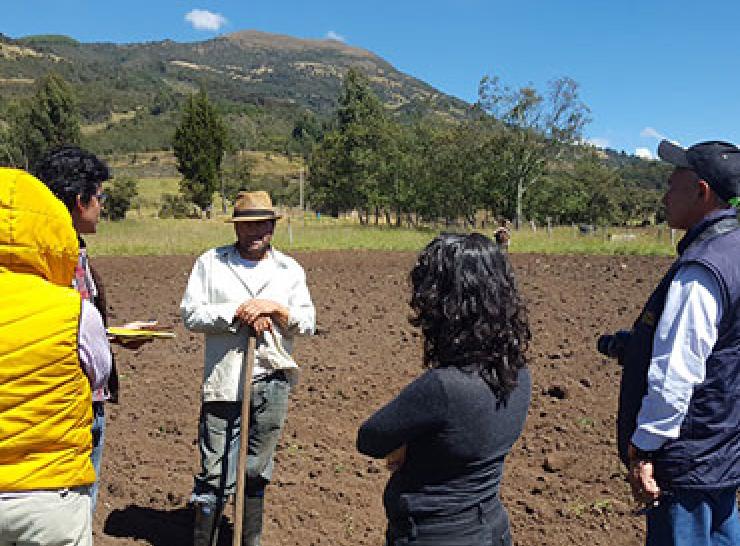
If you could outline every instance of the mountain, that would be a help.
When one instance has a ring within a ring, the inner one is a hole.
[[[133,44],[81,43],[65,36],[45,35],[13,39],[0,35],[0,118],[12,100],[32,94],[34,80],[53,69],[73,86],[78,97],[87,135],[99,142],[124,130],[162,134],[175,126],[177,105],[188,95],[204,85],[210,96],[236,124],[246,126],[245,141],[271,134],[273,139],[290,132],[293,121],[308,111],[320,119],[330,115],[335,109],[343,75],[353,66],[368,77],[372,87],[388,110],[399,116],[419,113],[459,119],[466,115],[468,104],[400,71],[372,52],[331,40],[308,40],[250,30],[226,35],[202,42],[180,43],[169,40]],[[140,149],[151,149],[162,145],[161,138],[158,142],[143,142]],[[150,134],[139,137],[149,141]]]

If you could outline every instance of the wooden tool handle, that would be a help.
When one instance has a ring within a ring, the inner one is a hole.
[[[256,343],[256,334],[250,327],[247,349],[242,369],[242,399],[240,445],[238,458],[236,495],[235,500],[234,529],[232,546],[241,546],[243,530],[243,513],[246,479],[246,473],[248,450],[249,420],[251,397],[251,385],[255,359]]]

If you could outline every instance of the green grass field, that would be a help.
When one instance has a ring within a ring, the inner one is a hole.
[[[93,255],[193,255],[215,246],[226,244],[234,241],[233,225],[224,222],[228,215],[219,215],[209,220],[185,219],[157,219],[157,213],[165,193],[178,194],[179,178],[168,177],[156,178],[138,178],[138,201],[129,212],[125,220],[119,222],[101,221],[96,235],[85,238]],[[442,226],[419,229],[396,228],[387,226],[361,226],[356,220],[321,217],[298,211],[288,211],[287,217],[278,222],[274,240],[277,247],[287,251],[298,250],[369,250],[418,251],[440,232],[453,230]],[[663,227],[637,228],[609,228],[584,236],[572,227],[555,227],[550,234],[543,228],[534,231],[528,226],[512,233],[510,252],[567,254],[646,255],[674,255],[674,247],[671,243],[670,230]],[[275,161],[283,168],[294,168],[293,164],[284,159],[272,157],[268,161]],[[222,211],[219,195],[214,195],[214,211]],[[487,235],[492,236],[491,230],[483,230]]]
[[[101,221],[97,234],[86,238],[93,255],[154,255],[197,254],[209,248],[234,241],[233,225],[223,222],[229,216],[221,216],[208,220],[187,220],[159,219],[132,211],[126,220],[118,222]],[[278,221],[274,242],[277,247],[287,251],[298,250],[373,250],[418,251],[444,228],[411,229],[382,226],[362,226],[349,220],[317,219],[312,215],[302,219],[295,216]],[[544,228],[534,232],[527,228],[513,233],[509,252],[570,254],[574,253],[618,255],[672,255],[674,251],[670,239],[670,230],[657,228],[630,229],[628,234],[636,236],[632,240],[615,240],[628,232],[624,229],[613,228],[589,235],[582,235],[571,227],[557,227],[549,235]],[[482,231],[491,237],[490,230]],[[609,240],[610,233],[616,239]]]

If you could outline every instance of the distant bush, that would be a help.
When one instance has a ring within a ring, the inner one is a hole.
[[[159,218],[173,218],[180,219],[187,218],[189,214],[190,205],[182,195],[176,194],[162,194],[162,204],[159,210],[158,215]]]
[[[126,214],[130,207],[132,202],[138,195],[138,189],[136,180],[129,177],[119,177],[114,180],[112,185],[107,191],[108,197],[105,203],[104,213],[107,218],[114,221],[125,219]]]

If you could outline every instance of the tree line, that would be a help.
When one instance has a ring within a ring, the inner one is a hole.
[[[659,186],[667,168],[659,163],[604,157],[603,152],[582,143],[582,130],[589,121],[589,108],[581,101],[577,83],[568,77],[551,81],[543,92],[530,85],[514,90],[495,77],[484,77],[479,84],[478,100],[462,122],[431,115],[411,114],[402,119],[390,115],[360,72],[352,69],[344,76],[335,117],[321,121],[309,112],[297,119],[289,136],[290,149],[304,156],[307,167],[307,198],[313,209],[335,216],[355,210],[363,223],[378,222],[382,216],[391,225],[462,221],[473,227],[485,220],[509,219],[519,223],[528,218],[537,222],[615,224],[660,219]],[[253,164],[238,153],[237,141],[221,110],[202,89],[179,106],[179,122],[170,142],[182,177],[179,199],[210,212],[214,193],[220,192],[223,202],[233,199],[238,190],[254,188]],[[72,89],[58,75],[50,74],[40,79],[34,96],[13,106],[9,122],[0,125],[0,163],[33,170],[33,165],[50,147],[81,142],[80,119]],[[136,194],[135,181],[126,180],[114,191],[111,217],[122,217]],[[278,197],[291,199],[288,190]],[[116,192],[122,195],[116,208]]]
[[[461,219],[473,227],[484,218],[520,222],[526,219],[559,223],[584,222],[600,224],[615,224],[652,219],[660,212],[659,190],[642,187],[634,178],[636,167],[631,165],[633,179],[623,179],[618,168],[611,167],[596,149],[582,143],[582,130],[589,121],[589,109],[579,98],[577,83],[568,77],[551,81],[544,93],[531,86],[513,90],[495,77],[483,77],[479,87],[479,98],[466,121],[454,123],[426,117],[402,123],[388,115],[361,73],[351,70],[344,80],[336,118],[331,128],[320,137],[309,156],[309,197],[313,207],[333,215],[349,211],[360,211],[361,222],[370,222],[382,216],[396,224]]]

